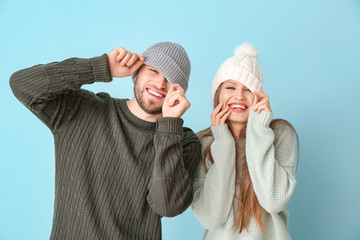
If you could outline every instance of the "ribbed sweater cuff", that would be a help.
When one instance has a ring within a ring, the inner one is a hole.
[[[157,131],[172,133],[183,133],[183,119],[179,118],[169,117],[164,117],[160,118],[157,118],[156,123],[156,127]]]
[[[112,81],[112,78],[110,70],[108,61],[107,54],[103,54],[103,55],[96,57],[94,57],[92,58],[94,66],[95,81],[98,82],[108,82]]]
[[[273,113],[272,112],[268,112],[264,110],[263,110],[259,113],[253,111],[253,107],[252,107],[250,112],[249,119],[253,119],[252,120],[261,124],[265,126],[269,126],[270,123],[272,119],[273,115]]]
[[[227,124],[222,124],[224,125],[211,126],[211,130],[213,134],[215,139],[218,140],[223,140],[232,139],[233,137],[229,129]]]

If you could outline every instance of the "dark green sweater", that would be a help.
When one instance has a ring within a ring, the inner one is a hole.
[[[11,76],[10,85],[16,97],[47,125],[54,135],[56,159],[55,190],[55,204],[51,239],[72,239],[76,240],[109,239],[161,239],[161,216],[174,216],[180,214],[190,205],[193,196],[192,184],[200,158],[201,146],[197,137],[190,129],[183,127],[183,120],[179,118],[158,118],[155,124],[138,118],[129,111],[125,99],[115,99],[104,93],[95,94],[79,88],[84,84],[90,84],[96,81],[107,82],[112,81],[106,53],[102,56],[89,59],[72,58],[64,61],[35,66],[16,72]]]

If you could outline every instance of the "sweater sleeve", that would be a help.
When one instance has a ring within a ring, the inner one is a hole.
[[[282,211],[292,195],[296,184],[295,175],[295,171],[296,153],[294,141],[294,133],[290,127],[282,124],[273,129],[269,127],[272,117],[272,113],[264,111],[257,113],[251,110],[248,121],[246,136],[246,153],[249,172],[254,188],[254,190],[261,206],[269,213],[276,213]]]
[[[53,132],[60,128],[62,124],[73,118],[81,104],[80,104],[83,92],[78,89],[84,84],[90,84],[96,81],[107,82],[112,81],[107,58],[107,54],[101,56],[88,59],[72,58],[59,62],[38,65],[25,69],[13,73],[10,79],[10,86],[15,96],[50,128]]]
[[[215,139],[211,146],[211,151],[214,162],[208,169],[207,173],[205,175],[203,164],[199,164],[197,175],[194,184],[194,199],[191,208],[194,213],[205,228],[213,231],[227,221],[231,212],[235,189],[235,154],[236,152],[234,139],[227,125],[212,126],[211,129]],[[208,143],[203,143],[205,148]]]
[[[201,145],[199,140],[195,134],[189,129],[182,127],[184,121],[180,118],[174,118],[166,117],[157,119],[157,130],[154,137],[155,157],[152,174],[148,188],[148,192],[147,200],[150,206],[158,215],[170,217],[175,216],[186,210],[191,203],[193,196],[192,184],[196,173],[196,168],[201,157]]]

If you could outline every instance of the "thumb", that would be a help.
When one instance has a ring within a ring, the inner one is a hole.
[[[130,68],[130,70],[131,74],[132,74],[137,70],[143,65],[143,61],[139,60],[138,59],[136,63],[135,61],[135,65],[134,63]]]
[[[258,98],[256,94],[254,94],[254,98],[253,105],[254,106],[257,104],[258,100]]]

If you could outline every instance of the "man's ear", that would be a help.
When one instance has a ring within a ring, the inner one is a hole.
[[[133,78],[133,82],[135,82],[138,76],[140,71],[145,64],[143,64],[138,68],[140,69],[137,69],[135,74]]]

